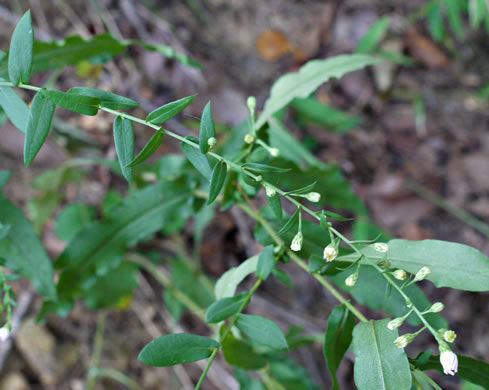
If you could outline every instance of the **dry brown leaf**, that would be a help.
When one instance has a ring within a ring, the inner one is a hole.
[[[275,61],[287,55],[291,52],[291,45],[288,39],[285,34],[279,31],[275,30],[267,30],[260,34],[256,41],[256,47],[259,55],[264,59],[268,61]]]
[[[413,57],[424,65],[430,68],[439,68],[447,66],[450,61],[449,57],[437,46],[428,38],[425,36],[412,29],[406,33],[406,44]]]

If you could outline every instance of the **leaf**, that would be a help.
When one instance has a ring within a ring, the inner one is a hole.
[[[223,321],[232,316],[238,313],[240,309],[248,297],[248,293],[245,292],[233,297],[229,297],[221,299],[215,302],[207,309],[206,314],[206,323],[217,323]]]
[[[436,240],[411,241],[394,239],[388,242],[389,250],[387,255],[393,267],[402,269],[414,274],[424,266],[428,266],[432,272],[425,278],[431,281],[438,287],[449,287],[469,291],[489,291],[489,258],[476,249],[462,244]]]
[[[134,141],[134,131],[132,121],[119,116],[115,120],[113,125],[114,141],[117,155],[123,176],[130,182],[132,179],[132,168],[126,166],[133,162],[135,150]]]
[[[273,269],[275,265],[275,261],[274,246],[270,245],[264,248],[260,253],[256,270],[256,274],[257,278],[262,278],[260,279],[266,280],[269,276]]]
[[[274,196],[270,197],[267,196],[268,204],[269,202],[270,207],[275,215],[278,219],[282,219],[283,213],[280,195],[276,193]]]
[[[301,209],[299,208],[298,207],[294,214],[290,217],[286,224],[282,227],[278,233],[280,235],[284,234],[291,230],[296,224],[297,226],[300,217]]]
[[[22,132],[24,133],[26,132],[28,117],[29,119],[29,109],[27,105],[15,92],[12,88],[6,87],[0,87],[0,105],[3,109],[14,126]]]
[[[42,146],[46,139],[50,130],[51,124],[55,109],[55,105],[43,94],[41,89],[35,96],[32,103],[31,109],[29,113],[26,130],[26,135],[24,145],[24,162],[26,166],[30,165]]]
[[[200,128],[199,143],[201,152],[205,154],[210,150],[209,139],[212,138],[216,138],[216,134],[214,121],[211,106],[210,100],[205,107],[202,116],[200,124]]]
[[[137,157],[128,164],[127,163],[126,168],[130,168],[135,166],[143,162],[149,158],[158,148],[162,144],[164,137],[164,131],[160,128],[152,137],[144,147]]]
[[[11,225],[7,236],[0,240],[0,259],[5,259],[7,262],[5,267],[10,268],[31,280],[37,291],[47,299],[52,300],[56,300],[56,293],[53,274],[52,263],[38,237],[37,237],[31,224],[24,216],[21,210],[16,207],[0,194],[0,220],[3,225]]]
[[[221,159],[215,166],[212,172],[210,183],[209,196],[207,203],[208,205],[212,203],[217,197],[221,191],[223,187],[227,174],[227,164]]]
[[[441,8],[437,1],[432,1],[429,6],[427,12],[427,17],[428,25],[430,32],[432,36],[436,41],[440,41],[443,39],[445,32],[443,21],[443,17]]]
[[[11,172],[9,171],[4,170],[0,170],[0,190],[7,185],[8,182],[11,176]]]
[[[485,0],[469,0],[469,10],[470,24],[473,29],[478,28],[483,21],[487,14],[488,10],[486,5]]]
[[[317,182],[315,180],[315,182],[295,190],[289,191],[284,194],[286,195],[293,195],[304,194],[309,192],[313,189]]]
[[[94,97],[82,95],[78,95],[74,93],[67,93],[60,91],[43,89],[41,92],[50,100],[57,105],[66,109],[82,114],[86,115],[93,116],[97,114],[100,106],[100,99]]]
[[[210,180],[212,173],[212,169],[210,165],[209,161],[206,155],[201,152],[199,147],[193,147],[187,143],[183,142],[181,144],[182,151],[190,162],[206,179]],[[194,137],[189,136],[185,138],[194,143],[198,146],[198,140]]]
[[[4,60],[7,55],[7,53],[1,50],[0,51],[0,63]]]
[[[242,169],[246,169],[250,171],[261,173],[285,173],[291,170],[292,169],[286,168],[281,168],[264,164],[258,163],[253,163],[249,162],[244,164],[241,167]]]
[[[463,31],[461,15],[462,11],[460,1],[458,0],[444,0],[447,10],[449,22],[457,37],[460,38],[463,36]]]
[[[64,208],[62,212],[58,216],[56,220],[56,233],[59,238],[65,241],[71,241],[80,231],[91,223],[95,216],[95,209],[87,204],[79,203],[73,203]]]
[[[100,106],[110,109],[117,110],[129,109],[134,107],[139,106],[139,102],[133,100],[113,93],[107,91],[84,87],[73,87],[68,90],[68,94],[82,95],[98,99],[100,102]]]
[[[161,54],[167,58],[174,59],[184,65],[187,65],[196,68],[200,69],[204,67],[203,65],[189,56],[178,52],[171,47],[165,45],[157,44],[152,44],[145,42],[137,40],[131,40],[127,42],[132,45],[140,46],[147,50],[151,51],[155,51]]]
[[[14,86],[18,86],[21,83],[27,84],[29,82],[33,60],[32,61],[33,53],[34,33],[32,23],[30,9],[23,16],[17,24],[11,38],[8,62],[8,70],[10,80]]]
[[[350,221],[353,219],[351,218],[346,218],[342,216],[341,215],[330,211],[323,210],[319,213],[317,214],[323,215],[329,218],[330,219],[341,221]]]
[[[252,340],[257,343],[273,349],[286,349],[288,346],[285,336],[277,324],[272,320],[259,316],[252,315],[238,314],[235,326]]]
[[[258,370],[266,365],[267,361],[266,357],[255,352],[253,350],[249,345],[238,339],[233,336],[231,331],[222,342],[222,348],[225,359],[230,364],[237,367],[248,370]]]
[[[410,390],[412,379],[408,360],[404,350],[395,346],[394,341],[398,335],[398,330],[391,331],[387,327],[388,319],[385,320],[364,322],[358,323],[353,330],[353,351],[356,357],[354,368],[354,375],[355,383],[359,390],[369,390],[373,389],[380,390]]]
[[[278,268],[273,268],[272,271],[272,273],[279,281],[288,286],[291,287],[293,286],[292,282],[286,272]]]
[[[237,267],[234,267],[225,272],[217,281],[215,287],[215,291],[216,299],[221,299],[226,297],[230,297],[234,295],[237,287],[246,277],[256,271],[258,260],[258,256],[256,255],[249,258]]]
[[[367,32],[358,43],[356,47],[355,52],[365,54],[370,53],[376,49],[383,39],[386,34],[388,28],[390,23],[390,17],[385,16],[380,19],[374,24],[370,28]]]
[[[146,118],[146,122],[154,124],[161,124],[172,118],[178,114],[191,104],[197,95],[193,95],[169,103],[151,112]]]
[[[191,334],[180,333],[178,334],[173,334],[160,337],[152,341],[143,348],[138,357],[139,360],[148,365],[162,367],[178,365],[205,359],[211,355],[214,349],[219,348],[220,344],[216,341],[205,337]]]
[[[270,96],[265,103],[264,109],[257,121],[255,127],[257,129],[261,128],[268,120],[272,115],[289,104],[295,98],[306,98],[321,85],[332,78],[340,78],[345,74],[365,67],[365,66],[378,64],[383,61],[381,59],[367,55],[361,54],[355,54],[351,55],[342,55],[324,60],[313,60],[306,63],[297,73],[290,73],[278,79],[272,87]]]
[[[328,326],[326,331],[323,351],[327,365],[333,380],[333,385],[332,390],[338,390],[340,389],[336,375],[339,366],[344,355],[348,349],[352,340],[352,333],[355,323],[355,318],[345,305],[335,306],[328,319]]]

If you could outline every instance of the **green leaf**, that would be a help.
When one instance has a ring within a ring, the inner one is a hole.
[[[211,355],[214,349],[218,348],[220,345],[217,341],[201,336],[181,333],[179,334],[173,334],[160,337],[152,341],[143,348],[138,357],[139,360],[148,365],[162,367],[178,365],[205,359]]]
[[[216,283],[215,288],[215,294],[217,299],[221,299],[226,297],[230,297],[234,295],[237,287],[246,277],[256,271],[258,260],[258,256],[256,255],[249,258],[237,267],[233,267],[227,271],[220,277]]]
[[[390,23],[390,17],[384,16],[373,25],[362,38],[358,43],[356,47],[355,52],[365,54],[370,53],[376,49],[383,39],[386,34],[388,28]]]
[[[177,289],[181,291],[185,291],[185,294],[195,303],[202,308],[206,309],[216,300],[208,285],[208,280],[201,276],[195,274],[195,270],[185,262],[178,259],[171,262],[171,279]]]
[[[298,224],[299,219],[301,211],[302,210],[298,207],[294,214],[290,217],[286,224],[282,227],[278,233],[280,235],[287,233],[289,231]]]
[[[41,89],[35,96],[33,100],[27,123],[26,134],[24,145],[24,162],[26,166],[30,165],[42,146],[46,139],[50,130],[52,120],[56,106],[43,94]]]
[[[283,213],[283,211],[281,203],[281,199],[280,195],[276,193],[274,196],[270,197],[267,196],[268,204],[269,202],[270,207],[275,215],[278,219],[282,219]]]
[[[449,287],[469,291],[489,291],[489,258],[476,249],[462,244],[436,240],[411,241],[395,239],[388,242],[389,249],[387,256],[392,262],[393,267],[402,269],[414,274],[424,266],[428,266],[432,272],[425,278],[431,281],[438,287]]]
[[[462,12],[460,0],[444,0],[448,13],[448,19],[453,30],[458,38],[461,38],[463,35],[463,31],[461,15]]]
[[[264,248],[260,253],[256,271],[256,276],[261,279],[266,280],[269,276],[273,269],[275,265],[275,259],[274,246],[270,245]]]
[[[194,147],[182,141],[181,146],[182,150],[185,155],[190,162],[206,179],[210,180],[212,173],[212,169],[210,165],[209,161],[206,155],[201,152],[199,147]],[[198,141],[195,137],[189,136],[185,138],[194,143],[198,146]]]
[[[242,165],[242,169],[245,169],[253,172],[264,173],[283,173],[288,172],[291,170],[287,168],[281,168],[264,164],[256,163],[251,163],[249,162]]]
[[[258,370],[266,365],[267,361],[266,357],[255,352],[251,346],[234,337],[231,331],[222,342],[222,351],[227,362],[232,365],[247,370]]]
[[[212,203],[217,197],[221,191],[223,187],[227,174],[227,164],[221,159],[215,166],[212,172],[210,183],[209,196],[207,203],[208,205]]]
[[[479,27],[484,20],[486,16],[488,11],[487,6],[484,0],[469,0],[469,14],[471,27],[474,29]]]
[[[126,165],[127,169],[133,167],[143,162],[149,158],[158,148],[162,144],[164,137],[164,131],[160,128],[152,137],[137,156],[136,158]]]
[[[73,87],[68,90],[68,94],[82,95],[98,99],[100,102],[100,106],[110,109],[117,110],[129,109],[134,107],[139,106],[139,102],[133,100],[113,93],[107,91],[84,87]]]
[[[197,95],[193,95],[169,103],[151,112],[146,118],[146,122],[154,124],[161,124],[172,118],[178,114],[191,104]]]
[[[315,182],[295,190],[289,191],[286,192],[285,195],[295,195],[304,194],[309,192],[313,189],[317,182],[315,180]]]
[[[7,185],[8,182],[11,176],[11,172],[9,171],[4,170],[0,170],[0,190]]]
[[[29,109],[27,105],[15,92],[12,88],[6,87],[0,87],[0,105],[3,109],[14,126],[22,132],[24,133],[26,132],[28,117],[29,119]]]
[[[428,8],[427,15],[427,20],[429,29],[431,34],[436,41],[440,41],[443,39],[445,32],[443,20],[442,10],[440,6],[438,1],[431,1],[431,2]]]
[[[411,390],[412,379],[408,360],[404,350],[395,346],[394,341],[398,335],[398,330],[391,331],[387,327],[388,319],[378,321],[362,322],[356,325],[353,332],[353,351],[356,357],[354,368],[354,375],[355,383],[359,390],[390,390],[394,389],[399,390]]]
[[[119,116],[115,120],[113,125],[114,141],[117,155],[123,176],[130,182],[132,179],[132,168],[126,166],[133,162],[135,150],[134,141],[134,131],[132,121]]]
[[[432,380],[426,374],[421,371],[417,370],[413,370],[412,373],[412,382],[413,380],[412,387],[413,385],[412,390],[431,390],[434,388],[431,384]],[[437,390],[441,390],[441,388],[437,387]]]
[[[7,53],[1,50],[0,51],[0,63],[4,60],[7,55]]]
[[[47,299],[52,300],[56,300],[56,293],[53,274],[52,263],[38,237],[37,237],[31,224],[24,216],[21,210],[16,207],[0,194],[0,220],[3,225],[10,225],[10,229],[7,236],[0,240],[0,259],[5,259],[7,267],[30,279],[37,291]]]
[[[32,23],[30,9],[23,16],[18,23],[12,35],[10,43],[10,48],[8,60],[8,70],[10,80],[15,87],[21,83],[27,84],[30,78],[33,60],[32,61],[33,53],[34,33]]]
[[[273,349],[286,349],[288,346],[285,336],[277,324],[272,320],[259,316],[252,315],[238,314],[235,326],[252,340],[257,343]]]
[[[342,216],[341,215],[330,211],[323,210],[319,213],[317,214],[321,215],[325,215],[324,216],[329,218],[330,219],[341,221],[349,221],[353,219],[351,218],[346,218]]]
[[[67,93],[60,91],[43,89],[41,92],[50,100],[57,105],[66,109],[82,114],[86,115],[93,116],[97,114],[100,106],[100,99],[94,97],[82,95],[78,95],[74,93]]]
[[[246,300],[249,293],[245,292],[235,296],[221,299],[215,302],[207,309],[206,314],[206,323],[217,323],[223,321],[239,312],[239,310]]]
[[[91,223],[95,216],[95,209],[88,205],[81,203],[73,203],[64,208],[57,218],[55,231],[58,237],[65,241],[69,241],[75,237],[80,231]]]
[[[264,109],[257,121],[255,128],[258,129],[264,125],[272,115],[289,104],[295,98],[306,98],[321,85],[332,78],[341,78],[344,74],[366,67],[364,66],[379,64],[382,60],[372,56],[361,54],[354,54],[352,55],[342,55],[324,60],[313,60],[306,63],[297,73],[290,73],[278,79],[272,87],[270,96],[265,103]]]
[[[323,351],[327,365],[333,380],[333,385],[332,390],[338,390],[340,389],[336,375],[336,373],[345,353],[348,349],[352,340],[352,333],[355,322],[355,318],[345,305],[335,306],[328,319],[328,326],[326,331]]]
[[[203,65],[189,56],[178,52],[171,47],[165,45],[157,44],[152,44],[145,42],[137,40],[131,40],[127,42],[132,45],[140,46],[147,50],[151,51],[155,51],[162,54],[164,57],[174,59],[184,65],[187,65],[199,69],[204,67]]]
[[[286,285],[290,287],[294,286],[293,285],[291,280],[286,272],[278,268],[273,268],[272,270],[272,274],[281,282]]]
[[[200,148],[201,152],[205,154],[209,151],[210,147],[208,142],[210,138],[216,138],[216,133],[214,121],[211,106],[210,100],[205,107],[202,116],[200,124],[200,133],[199,140]]]

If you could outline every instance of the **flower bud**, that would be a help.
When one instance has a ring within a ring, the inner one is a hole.
[[[276,195],[276,189],[268,185],[265,185],[266,196],[268,197],[272,197]]]
[[[211,150],[214,147],[217,141],[215,137],[210,137],[207,142]]]
[[[430,267],[423,266],[416,274],[414,280],[414,282],[420,281],[425,279],[427,275],[429,275],[431,272],[432,271],[428,268]]]
[[[388,252],[389,248],[387,244],[386,243],[382,243],[378,242],[380,243],[375,243],[370,245],[373,249],[379,252],[384,253]]]
[[[458,360],[457,355],[450,350],[449,349],[442,352],[441,351],[440,358],[440,362],[446,375],[455,375],[456,372],[457,374],[458,368]]]
[[[401,269],[398,269],[392,273],[395,279],[400,280],[405,280],[407,277],[407,273],[405,271]]]
[[[302,246],[303,239],[303,235],[302,232],[298,232],[293,239],[290,247],[291,249],[292,250],[297,252],[301,250]]]
[[[404,348],[409,344],[412,342],[415,337],[415,335],[410,333],[408,333],[401,336],[397,337],[394,343],[398,348]]]
[[[355,286],[358,280],[358,273],[356,272],[347,277],[345,281],[346,286],[351,287]]]
[[[444,308],[444,304],[441,302],[437,302],[433,304],[430,309],[430,312],[434,313],[438,313],[442,311]]]
[[[248,144],[252,144],[255,140],[255,137],[251,134],[246,134],[246,136],[244,138],[244,142]]]
[[[257,182],[261,182],[263,179],[264,178],[260,175],[259,175],[255,177],[255,181]]]
[[[323,258],[328,262],[330,262],[334,260],[337,257],[338,253],[338,252],[336,248],[333,244],[329,244],[329,245],[325,247],[323,254]]]
[[[269,152],[272,157],[278,157],[280,154],[280,150],[277,148],[271,147],[270,149],[269,147]]]
[[[456,334],[454,331],[450,330],[445,330],[447,331],[443,332],[443,336],[444,340],[450,343],[454,342],[456,338]]]
[[[256,98],[253,96],[249,96],[247,100],[247,104],[250,111],[253,112],[255,111],[257,102],[256,103]]]
[[[317,192],[310,192],[305,196],[308,201],[313,202],[315,203],[320,201],[321,197],[321,195]]]
[[[396,318],[388,322],[387,326],[389,330],[394,330],[398,328],[403,324],[404,320],[404,318],[400,317],[398,318]]]
[[[0,342],[4,342],[9,338],[10,334],[10,330],[5,326],[1,328],[0,329]]]

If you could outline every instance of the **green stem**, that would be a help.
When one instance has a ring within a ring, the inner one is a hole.
[[[100,363],[103,348],[104,336],[106,324],[106,319],[107,315],[105,311],[101,311],[98,315],[97,320],[97,324],[95,337],[94,344],[94,349],[89,369],[89,377],[87,383],[86,390],[91,390],[95,389],[96,381],[97,377],[90,375],[90,371],[97,369]]]

